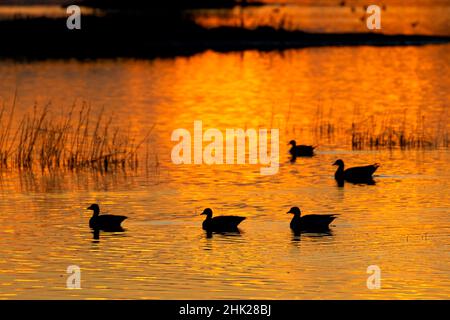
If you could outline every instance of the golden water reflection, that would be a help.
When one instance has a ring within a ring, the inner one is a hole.
[[[126,60],[86,62],[52,61],[23,63],[0,61],[0,95],[7,105],[16,86],[18,90],[17,115],[22,113],[36,102],[40,105],[50,100],[55,109],[70,106],[75,99],[89,101],[93,106],[114,111],[118,123],[130,124],[135,132],[142,132],[157,123],[148,147],[158,156],[159,170],[101,173],[91,172],[19,172],[11,168],[1,172],[0,298],[7,298],[261,298],[447,298],[450,291],[448,255],[450,223],[449,219],[450,155],[448,148],[400,150],[352,150],[349,129],[354,120],[372,116],[378,122],[408,118],[409,130],[417,130],[418,114],[426,119],[426,135],[432,137],[449,129],[442,119],[448,107],[449,68],[448,61],[449,46],[373,48],[321,48],[268,53],[249,52],[222,54],[209,52],[191,57],[152,61]],[[260,176],[258,166],[175,166],[170,161],[171,133],[176,128],[192,129],[194,120],[202,120],[205,128],[280,128],[280,172],[273,176]],[[299,205],[305,213],[339,213],[330,234],[293,235],[289,229],[289,217],[285,212],[293,205]],[[373,186],[346,185],[340,189],[333,178],[334,168],[330,165],[338,158],[344,159],[349,166],[380,162]],[[208,205],[218,214],[246,215],[240,234],[207,236],[201,229],[200,211]],[[96,240],[88,227],[89,214],[84,208],[97,201],[106,212],[129,216],[123,233],[101,233]],[[290,164],[286,144],[291,139],[319,145],[316,157],[299,159],[295,164]],[[65,289],[68,265],[79,265],[82,271],[82,290]],[[379,265],[382,271],[382,290],[369,290],[366,286],[368,265]],[[333,126],[332,133],[320,131],[322,125]]]

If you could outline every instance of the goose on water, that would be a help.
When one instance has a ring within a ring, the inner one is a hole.
[[[106,214],[100,215],[100,210],[98,204],[93,204],[86,209],[88,210],[92,210],[93,214],[89,221],[89,227],[95,230],[112,231],[122,231],[121,223],[128,217],[124,216]]]
[[[204,230],[208,231],[219,232],[234,231],[238,231],[237,227],[242,221],[246,219],[245,217],[235,216],[222,216],[212,217],[213,213],[210,208],[206,208],[200,215],[206,215],[206,219],[203,222],[202,226]]]
[[[288,145],[292,146],[289,151],[293,158],[298,157],[310,157],[314,155],[314,150],[317,146],[303,145],[297,145],[295,140],[291,140]]]
[[[297,207],[293,207],[286,213],[294,215],[290,223],[290,228],[295,232],[303,231],[308,232],[314,232],[329,231],[329,225],[333,220],[337,218],[337,214],[325,214],[319,215],[313,214],[309,215],[301,216],[301,210]]]
[[[360,182],[364,182],[373,181],[372,174],[377,170],[380,165],[377,163],[370,165],[365,166],[353,167],[344,170],[344,164],[343,160],[339,159],[332,164],[339,167],[338,168],[335,173],[335,179],[338,181],[343,181],[356,182],[356,183]]]

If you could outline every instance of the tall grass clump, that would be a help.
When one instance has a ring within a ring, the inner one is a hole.
[[[450,144],[450,126],[448,109],[445,105],[441,109],[433,108],[433,113],[420,110],[413,114],[406,109],[401,112],[386,112],[374,114],[368,114],[366,110],[355,106],[353,115],[340,112],[334,106],[326,107],[319,103],[314,113],[310,117],[309,132],[303,132],[303,136],[319,145],[323,143],[340,147],[347,146],[355,150],[380,149],[431,149],[448,148]],[[290,105],[286,119],[290,119],[291,109]],[[285,132],[295,137],[295,130]]]
[[[14,100],[8,117],[8,111],[3,101],[0,111],[0,167],[8,166],[8,161],[11,156],[13,152],[15,138],[10,137],[12,128],[14,109],[15,111],[15,103],[16,99],[14,96]]]
[[[429,120],[419,111],[417,113],[415,121],[408,121],[407,113],[405,109],[403,116],[394,116],[388,113],[382,116],[376,117],[372,115],[368,117],[355,116],[351,126],[351,143],[353,149],[393,148],[410,149],[433,149],[442,147],[445,148],[449,147],[448,116],[447,108],[443,108],[434,121]]]
[[[15,102],[9,111],[4,104],[0,110],[0,167],[15,167],[21,169],[28,169],[39,168],[43,170],[52,170],[60,168],[75,170],[86,168],[104,171],[114,170],[118,168],[127,169],[136,169],[139,164],[138,150],[150,135],[153,127],[139,140],[131,134],[129,129],[118,126],[113,126],[113,116],[107,116],[104,109],[96,116],[92,116],[91,107],[84,103],[80,106],[73,105],[67,113],[57,117],[51,114],[49,105],[39,109],[35,104],[33,111],[23,115],[17,124],[14,120]]]

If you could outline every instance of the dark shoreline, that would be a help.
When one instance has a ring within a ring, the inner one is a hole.
[[[147,58],[189,56],[209,50],[221,52],[228,52],[248,50],[273,51],[311,47],[334,46],[405,46],[450,43],[450,36],[406,35],[385,35],[378,33],[308,33],[300,31],[289,31],[267,27],[262,27],[252,30],[235,27],[224,27],[207,29],[188,22],[170,21],[164,26],[149,22],[150,19],[138,19],[110,17],[90,17],[82,19],[82,30],[67,30],[66,19],[54,19],[46,18],[0,21],[0,36],[2,43],[0,50],[0,57],[29,60],[76,58],[81,59],[114,58]]]

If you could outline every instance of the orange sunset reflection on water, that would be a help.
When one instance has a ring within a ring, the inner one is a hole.
[[[88,101],[96,113],[103,106],[116,117],[114,122],[141,136],[156,123],[148,144],[141,148],[141,156],[150,158],[149,167],[103,174],[89,171],[19,172],[12,168],[2,170],[0,178],[1,201],[0,274],[0,298],[164,298],[177,299],[266,298],[270,299],[447,298],[450,286],[448,274],[450,153],[445,145],[448,134],[449,45],[374,48],[370,47],[318,48],[272,52],[215,53],[210,51],[187,58],[139,60],[0,62],[0,97],[9,106],[16,87],[18,92],[16,111],[18,117],[36,103],[42,105],[51,100],[55,116],[74,102]],[[260,165],[174,165],[169,155],[176,142],[170,140],[172,131],[183,127],[193,133],[194,120],[202,120],[204,129],[215,128],[223,132],[228,128],[278,128],[280,135],[280,164],[278,173],[271,176],[260,176]],[[352,123],[357,123],[360,130],[374,134],[383,128],[397,128],[435,144],[436,148],[352,149]],[[335,213],[341,215],[333,223],[331,234],[293,235],[290,230],[288,208],[299,205],[305,213]],[[376,185],[336,185],[332,163],[340,157],[349,166],[382,163],[375,175]],[[241,233],[208,237],[201,229],[201,210],[210,206],[216,214],[242,215],[248,218],[241,225]],[[110,214],[127,214],[124,233],[102,233],[95,240],[88,227],[89,213],[84,209],[94,201]],[[318,145],[316,156],[290,163],[287,144],[292,138],[301,143]],[[79,265],[82,273],[81,291],[65,289],[68,265]],[[381,290],[369,290],[366,285],[369,265],[378,265],[383,273]]]

